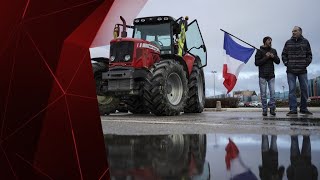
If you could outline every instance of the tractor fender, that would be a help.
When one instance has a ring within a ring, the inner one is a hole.
[[[189,75],[190,75],[192,71],[193,65],[195,61],[196,58],[190,54],[188,53],[186,53],[183,57],[183,59],[187,67],[188,71],[187,70],[188,74]]]
[[[189,77],[190,73],[191,74],[193,67],[193,66],[196,62],[199,68],[201,68],[202,67],[200,58],[197,56],[187,53],[186,53],[182,59],[180,56],[176,56],[176,58],[184,67]]]

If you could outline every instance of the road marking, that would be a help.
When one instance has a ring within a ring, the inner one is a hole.
[[[167,124],[186,125],[194,125],[211,126],[230,126],[228,125],[236,126],[240,127],[238,126],[244,127],[242,126],[258,127],[272,128],[274,127],[281,128],[285,128],[289,125],[285,124],[277,124],[262,122],[257,122],[256,124],[248,123],[242,121],[241,123],[237,123],[237,121],[233,121],[228,123],[218,122],[209,123],[201,122],[188,122],[168,121],[153,121],[133,120],[123,120],[125,119],[119,120],[105,120],[101,119],[102,122],[114,122],[119,123],[119,122],[123,123],[127,123],[154,124]],[[299,128],[303,129],[307,129],[311,130],[315,129],[319,129],[319,127],[313,126],[303,127],[299,126]],[[288,128],[292,128],[296,126],[291,126]]]
[[[100,120],[103,122],[119,122],[134,123],[138,123],[155,124],[175,124],[192,125],[203,125],[216,126],[220,126],[218,125],[222,126],[227,124],[219,124],[205,123],[191,122],[193,123],[187,122],[180,122],[174,121],[176,122],[160,121],[145,121],[129,120]]]

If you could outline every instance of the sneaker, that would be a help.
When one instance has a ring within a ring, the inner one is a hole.
[[[263,111],[262,115],[265,116],[267,116],[267,111]]]
[[[314,114],[307,110],[300,110],[301,115],[302,114],[308,115],[312,115]]]
[[[295,111],[291,111],[287,113],[286,116],[297,115],[297,112]]]
[[[275,109],[270,109],[270,114],[274,116],[276,116]]]

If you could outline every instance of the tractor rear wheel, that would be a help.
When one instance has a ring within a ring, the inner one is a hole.
[[[205,102],[205,85],[203,69],[200,69],[197,64],[196,62],[193,66],[193,68],[191,74],[189,78],[189,85],[188,83],[189,91],[188,96],[189,98],[185,107],[184,110],[185,113],[200,113],[203,111]]]
[[[143,98],[142,98],[138,96],[132,96],[134,97],[130,97],[126,102],[128,106],[128,109],[131,113],[136,114],[149,114],[150,112],[146,106],[144,102]]]
[[[150,96],[147,100],[152,106],[151,110],[153,114],[158,115],[164,115],[171,116],[180,114],[184,107],[187,99],[188,90],[186,73],[181,64],[174,60],[163,60],[153,65],[155,66],[151,69],[152,77],[150,81],[150,88],[148,92]]]

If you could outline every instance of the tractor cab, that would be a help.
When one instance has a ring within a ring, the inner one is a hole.
[[[162,58],[170,58],[177,59],[173,57],[174,55],[182,57],[186,54],[190,54],[195,57],[196,55],[201,61],[201,67],[207,66],[207,56],[206,49],[198,24],[196,20],[195,20],[188,24],[188,17],[181,17],[177,19],[169,16],[154,16],[150,17],[135,18],[133,22],[133,26],[126,25],[125,19],[121,17],[123,24],[116,24],[114,34],[114,38],[117,39],[120,34],[120,26],[122,26],[123,30],[121,33],[121,38],[126,38],[127,36],[126,28],[133,28],[133,34],[131,40],[126,39],[123,41],[132,41],[137,43],[141,46],[144,45],[150,48],[153,46],[145,45],[149,43],[155,46],[157,50],[159,50]],[[139,39],[144,42],[139,44]]]
[[[169,16],[155,16],[157,17],[152,17],[138,18],[134,20],[134,27],[133,38],[142,39],[150,42],[155,45],[160,49],[160,53],[161,55],[168,54],[177,54],[178,48],[178,36],[181,31],[180,24],[178,24],[183,22],[182,17],[177,20]],[[188,20],[184,20],[185,22]]]

